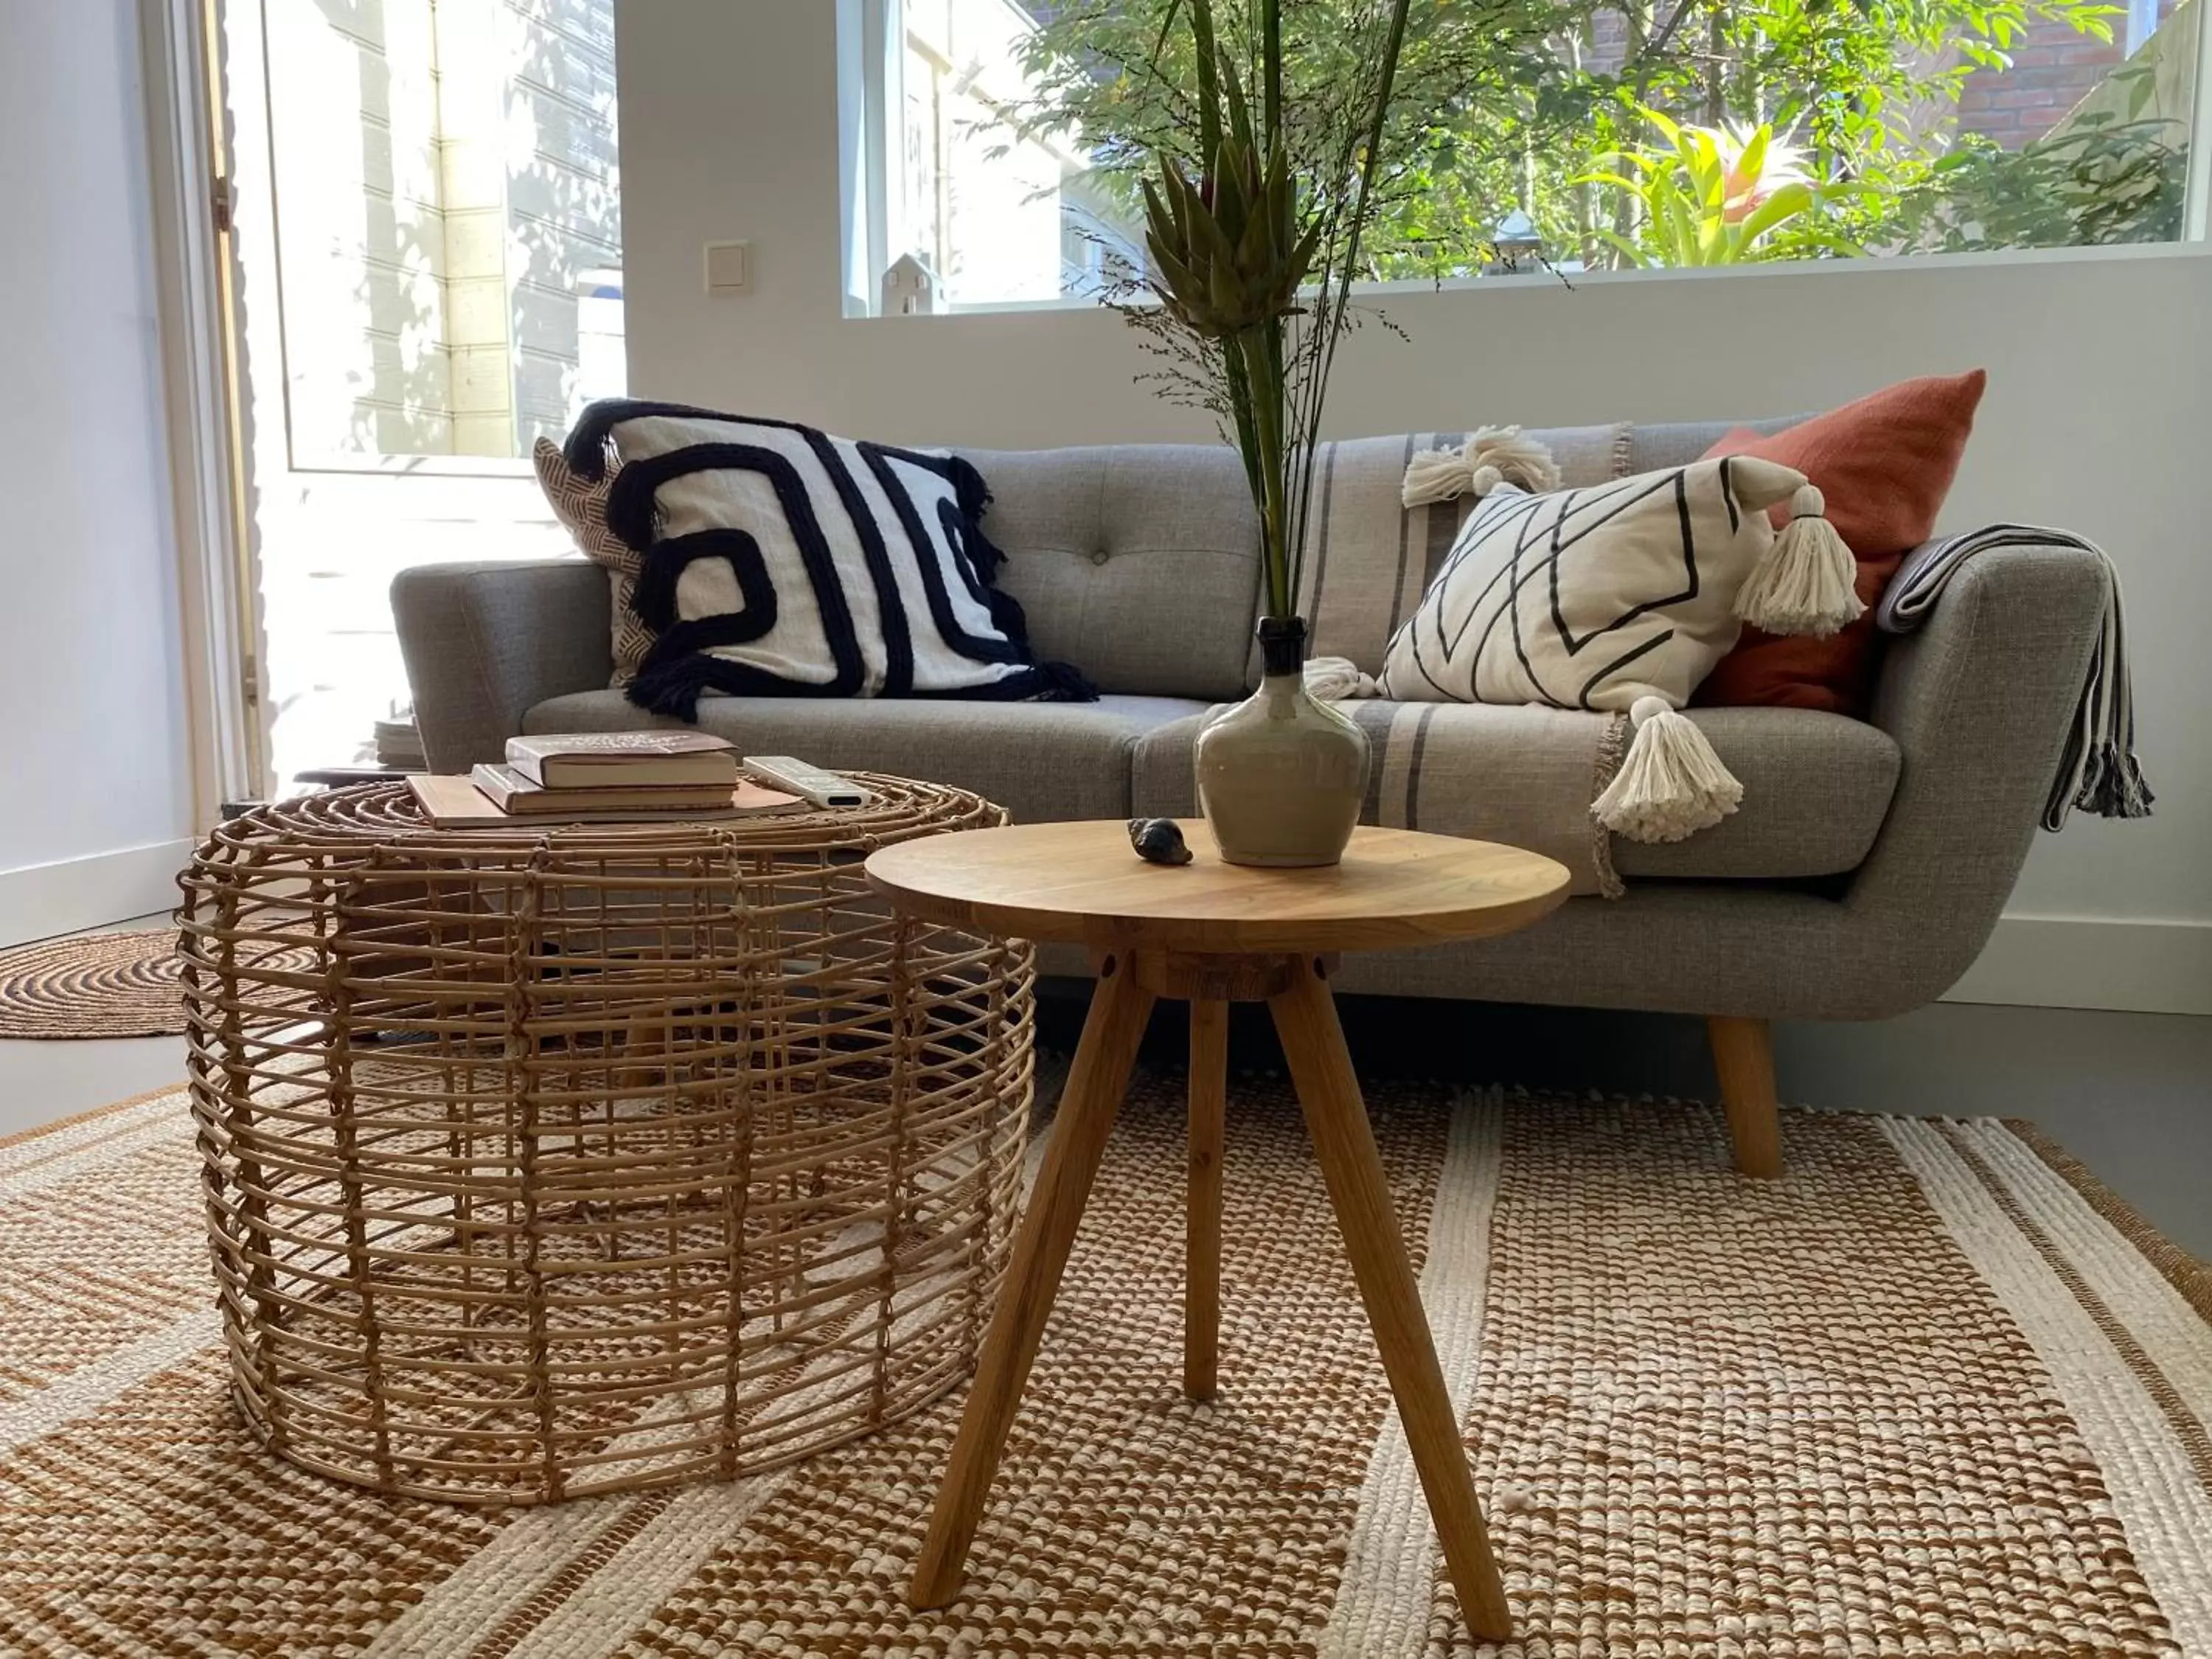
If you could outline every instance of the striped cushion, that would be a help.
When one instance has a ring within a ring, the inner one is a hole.
[[[988,492],[973,465],[951,455],[840,439],[793,422],[737,416],[683,406],[611,399],[588,408],[568,438],[565,459],[586,480],[608,473],[604,520],[610,533],[640,558],[631,608],[656,637],[627,689],[632,702],[657,713],[694,720],[701,695],[1086,699],[1096,695],[1074,671],[1033,659],[1019,605],[991,585],[1001,556],[980,528]]]
[[[1401,483],[1413,455],[1425,449],[1457,447],[1467,433],[1433,432],[1332,441],[1321,447],[1300,572],[1299,613],[1309,619],[1312,655],[1346,657],[1368,674],[1380,672],[1389,641],[1440,570],[1474,502],[1470,497],[1408,509],[1401,507]],[[1549,447],[1566,488],[1627,476],[1633,429],[1627,422],[1597,426],[1529,430],[1524,434]]]
[[[1611,860],[1610,837],[1591,817],[1589,803],[1619,767],[1626,720],[1619,715],[1525,706],[1397,702],[1368,699],[1339,704],[1369,738],[1370,763],[1359,822],[1510,844],[1550,856],[1569,869],[1572,892],[1618,897],[1623,890]],[[1198,811],[1193,751],[1200,731],[1228,704],[1154,729],[1138,740],[1131,766],[1133,811],[1143,816],[1188,817]]]

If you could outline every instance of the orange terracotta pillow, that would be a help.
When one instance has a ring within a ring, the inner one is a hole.
[[[1858,562],[1856,592],[1869,611],[1838,633],[1826,639],[1776,636],[1747,625],[1736,647],[1717,664],[1692,696],[1698,706],[1791,706],[1861,716],[1868,707],[1880,652],[1873,608],[1907,551],[1929,539],[1957,469],[1984,387],[1986,372],[1978,369],[1957,376],[1920,378],[1899,383],[1770,436],[1734,428],[1705,452],[1705,458],[1741,454],[1778,462],[1804,473],[1826,496],[1826,514]],[[1778,526],[1788,517],[1786,507],[1777,513]]]

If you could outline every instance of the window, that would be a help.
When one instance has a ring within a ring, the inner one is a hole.
[[[287,417],[293,465],[302,467],[374,466],[387,457],[517,458],[539,434],[559,436],[585,401],[622,390],[620,235],[611,0],[579,0],[553,7],[494,0],[288,0],[264,9],[268,133]]]
[[[873,147],[869,198],[882,203],[852,279],[856,310],[882,309],[881,275],[904,255],[920,263],[929,283],[932,309],[1058,302],[1090,297],[1135,260],[1142,231],[1121,194],[1095,179],[1092,158],[1072,130],[1050,130],[1036,123],[1038,86],[1026,63],[1037,35],[1036,9],[1006,0],[866,0],[868,52],[865,65],[848,64],[847,73],[861,77],[868,131],[892,134],[895,142]]]
[[[253,676],[270,787],[283,790],[305,769],[408,757],[407,684],[387,598],[396,572],[422,562],[552,557],[570,549],[525,459],[537,438],[562,436],[583,404],[625,386],[613,0],[218,0],[241,349],[239,393],[250,484],[249,549],[259,625]]]
[[[1394,112],[1386,219],[1369,248],[1378,278],[1463,278],[1541,265],[1569,271],[2167,241],[2202,238],[2208,183],[2191,143],[2205,0],[1937,0],[1838,5],[1831,0],[1475,0],[1413,6]],[[883,11],[886,72],[904,81],[898,142],[860,152],[895,183],[899,211],[875,241],[875,274],[903,252],[929,265],[949,307],[1084,294],[1142,258],[1137,173],[1156,146],[1188,154],[1193,140],[1158,68],[1164,40],[1170,79],[1188,77],[1187,11],[1172,0],[860,0]],[[1346,79],[1333,50],[1347,16],[1382,0],[1287,0],[1285,21],[1297,42],[1290,97],[1320,108]],[[1255,0],[1214,0],[1224,42],[1241,40]],[[1063,230],[1057,290],[1037,253],[1054,212]]]

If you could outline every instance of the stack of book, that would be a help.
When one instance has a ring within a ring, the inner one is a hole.
[[[802,811],[808,804],[796,793],[769,787],[742,775],[735,748],[726,739],[702,732],[651,732],[525,736],[508,739],[504,763],[479,763],[469,776],[412,775],[408,782],[434,826],[449,829],[511,824],[518,821],[586,823],[725,819]]]

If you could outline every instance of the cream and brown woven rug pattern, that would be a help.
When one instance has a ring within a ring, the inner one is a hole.
[[[136,1037],[182,1033],[185,1027],[174,931],[167,928],[57,938],[0,951],[0,1038],[35,1040]]]
[[[1221,1401],[1200,1409],[1178,1394],[1182,1079],[1141,1079],[1123,1114],[957,1604],[913,1615],[901,1595],[957,1418],[957,1397],[878,1437],[757,1479],[500,1512],[383,1499],[305,1474],[254,1450],[228,1401],[196,1205],[197,1163],[181,1096],[166,1094],[0,1146],[0,1654],[33,1656],[248,1655],[584,1659],[588,1656],[1310,1655],[1439,1659],[1469,1652],[1294,1106],[1278,1080],[1239,1079],[1230,1111]],[[1730,1172],[1718,1114],[1701,1105],[1383,1086],[1370,1100],[1449,1378],[1461,1406],[1520,1635],[1510,1654],[1564,1656],[2212,1655],[2212,1286],[2055,1151],[2005,1124],[1790,1114],[1785,1178],[1750,1183]]]

